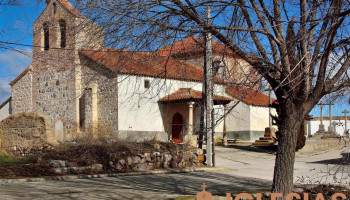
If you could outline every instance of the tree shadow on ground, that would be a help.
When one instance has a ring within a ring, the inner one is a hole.
[[[342,165],[348,165],[350,164],[350,160],[345,159],[341,158],[338,158],[334,159],[329,159],[317,161],[311,162],[307,162],[310,163],[323,164],[327,164]]]
[[[251,145],[247,145],[231,144],[232,145],[224,146],[220,146],[223,148],[232,148],[247,151],[261,153],[276,154],[277,146],[258,147],[253,146]]]
[[[263,179],[241,177],[212,172],[198,172],[196,173],[168,174],[133,176],[126,176],[92,179],[65,181],[53,181],[38,183],[32,183],[10,184],[6,186],[0,186],[0,195],[6,195],[11,188],[13,192],[10,192],[13,198],[29,198],[33,197],[43,199],[58,199],[62,198],[67,199],[106,199],[166,199],[171,196],[184,195],[194,195],[202,190],[201,186],[204,182],[208,187],[205,189],[215,195],[225,196],[226,193],[259,192],[268,191],[271,186],[271,181],[261,180]]]

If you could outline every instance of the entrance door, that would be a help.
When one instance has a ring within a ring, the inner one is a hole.
[[[176,143],[180,143],[182,142],[181,133],[183,126],[183,119],[181,115],[182,114],[177,113],[173,116],[172,123],[172,140]]]

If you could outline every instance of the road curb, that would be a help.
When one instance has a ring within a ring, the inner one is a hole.
[[[126,173],[122,173],[100,174],[87,175],[89,174],[72,175],[52,176],[47,177],[29,178],[7,179],[0,179],[0,184],[20,183],[31,182],[57,181],[62,181],[80,179],[86,179],[101,178],[112,177],[133,176],[147,175],[162,174],[171,174],[182,173],[201,172],[205,172],[218,171],[225,170],[225,168],[215,167],[199,167],[197,168],[173,169],[160,170],[146,171],[139,171]]]

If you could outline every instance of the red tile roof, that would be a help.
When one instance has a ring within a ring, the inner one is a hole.
[[[245,103],[249,105],[265,107],[268,107],[269,105],[269,97],[266,95],[256,90],[248,88],[245,88],[241,86],[227,86],[226,93],[227,93],[235,98],[240,100]],[[276,99],[272,98],[272,102],[276,101],[274,100]]]
[[[161,56],[159,54],[143,52],[137,52],[124,50],[112,49],[107,48],[99,51],[87,50],[80,50],[80,53],[85,56],[89,59],[99,64],[103,65],[109,69],[117,72],[121,74],[126,74],[164,78],[187,81],[201,82],[203,79],[203,71],[202,69],[178,60],[169,57]],[[223,80],[217,77],[214,78],[215,83],[224,84]]]
[[[0,109],[2,109],[5,105],[11,101],[12,97],[9,97],[8,99],[3,102],[0,106]]]
[[[191,101],[198,101],[202,99],[202,92],[188,88],[182,88],[178,90],[158,100],[158,102],[174,102],[190,100]],[[231,98],[217,95],[213,95],[214,102],[215,101],[220,101],[229,102],[234,100]]]
[[[159,51],[161,55],[170,55],[178,57],[184,56],[199,55],[204,55],[204,39],[202,38],[192,36],[176,42],[173,44],[167,46],[158,50]],[[226,55],[226,56],[231,55],[229,56],[235,55],[234,52],[225,45],[223,43],[213,40],[212,41],[212,45],[213,53],[215,54]]]
[[[87,18],[82,14],[67,0],[57,0],[58,2],[72,14],[76,17],[81,18]]]

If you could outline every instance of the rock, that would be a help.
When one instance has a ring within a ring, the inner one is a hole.
[[[204,154],[204,150],[202,149],[197,149],[197,154],[200,155]]]
[[[109,167],[113,169],[114,167],[115,169],[114,162],[110,161],[109,163]]]
[[[58,168],[59,167],[66,167],[66,161],[58,160],[53,160],[51,159],[47,161],[47,164],[52,167]]]
[[[89,166],[89,169],[94,172],[99,172],[103,170],[103,165],[101,164],[93,164]]]
[[[162,165],[163,168],[169,168],[169,163],[166,161],[164,161]]]
[[[122,165],[119,163],[117,163],[116,168],[118,170],[122,170],[123,169],[123,165]]]
[[[59,168],[55,168],[53,169],[57,172],[55,173],[67,173],[68,172],[67,167],[57,167]]]
[[[54,169],[56,173],[67,173],[78,172],[83,171],[89,169],[86,167],[60,167],[58,168],[52,168]]]
[[[146,170],[148,168],[148,164],[146,163],[141,163],[137,165],[137,168],[141,170]]]
[[[154,143],[153,146],[154,149],[159,150],[160,150],[160,144],[156,143]]]
[[[170,167],[173,168],[177,168],[177,164],[175,160],[173,158],[170,162]]]
[[[118,157],[117,153],[110,153],[109,158],[111,161],[116,161]]]
[[[125,166],[126,162],[124,159],[121,159],[120,158],[119,163],[121,166]]]
[[[52,174],[57,174],[57,170],[56,172],[55,168],[50,168],[49,167],[48,172]]]
[[[141,159],[144,158],[145,158],[144,154],[138,154],[138,155]]]
[[[137,164],[140,163],[141,158],[138,156],[133,156],[132,158],[132,162],[133,164]]]
[[[152,163],[148,163],[148,167],[147,168],[151,170],[155,169],[154,168],[154,164]]]
[[[177,165],[179,168],[183,168],[183,162],[178,163]]]
[[[66,166],[69,167],[78,167],[78,164],[75,162],[67,162]]]
[[[139,163],[141,164],[146,162],[146,160],[147,159],[143,158],[141,159],[140,159]]]
[[[159,152],[153,152],[153,156],[156,157],[161,157],[161,153]]]
[[[158,169],[161,168],[161,162],[155,162],[154,164],[154,168]]]
[[[131,157],[127,157],[126,160],[127,165],[130,165],[128,166],[132,165],[133,161]]]
[[[45,165],[46,164],[46,160],[41,157],[39,157],[36,159],[36,163],[39,165]]]
[[[150,162],[151,161],[151,157],[150,153],[145,153],[144,156],[145,156],[145,160],[146,162]]]
[[[169,153],[164,153],[164,161],[168,162],[171,161],[171,160],[173,156]]]
[[[198,162],[198,156],[195,152],[194,154],[193,152],[192,157],[193,162]]]

